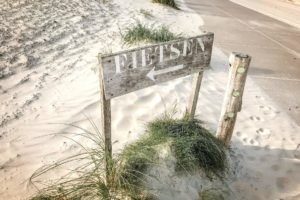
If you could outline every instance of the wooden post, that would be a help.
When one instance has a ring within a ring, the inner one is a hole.
[[[110,176],[112,168],[112,151],[111,132],[111,104],[110,99],[106,100],[105,96],[104,87],[104,79],[101,58],[99,55],[99,61],[100,65],[99,69],[100,85],[100,91],[101,97],[100,95],[101,111],[101,122],[102,120],[101,130],[104,135],[105,139],[105,149],[106,169],[106,178],[107,184],[110,184]]]
[[[192,93],[190,97],[188,108],[188,110],[187,110],[189,114],[190,120],[192,120],[194,119],[197,103],[200,89],[203,75],[203,72],[196,73],[193,77]]]
[[[217,133],[217,137],[221,140],[228,146],[230,142],[234,128],[237,115],[238,112],[241,111],[242,102],[242,98],[248,70],[251,59],[250,56],[238,53],[231,53],[229,60],[230,67],[229,74],[229,78],[226,91],[221,114],[220,120],[218,126]]]

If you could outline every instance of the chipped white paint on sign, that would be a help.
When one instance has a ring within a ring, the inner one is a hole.
[[[107,55],[100,55],[101,67],[100,73],[103,73],[104,80],[105,98],[109,99],[140,89],[151,86],[156,84],[202,71],[207,68],[210,62],[213,42],[213,33],[208,33],[194,37],[176,40],[121,52]]]

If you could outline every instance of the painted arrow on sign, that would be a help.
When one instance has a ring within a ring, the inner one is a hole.
[[[160,83],[204,71],[208,66],[210,62],[214,35],[211,33],[206,33],[198,36],[187,38],[179,38],[181,39],[141,47],[110,54],[105,54],[98,56],[101,63],[100,71],[103,78],[105,96],[106,100],[110,99]]]
[[[168,73],[171,72],[179,70],[184,68],[184,65],[182,64],[180,65],[178,65],[171,67],[166,68],[161,70],[155,71],[155,66],[151,69],[147,75],[147,77],[153,81],[155,81],[155,76]]]

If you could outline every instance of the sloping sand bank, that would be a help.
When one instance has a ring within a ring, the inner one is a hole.
[[[1,68],[0,93],[0,199],[25,199],[35,191],[28,183],[28,179],[34,171],[45,164],[53,163],[58,159],[79,151],[79,147],[69,139],[55,135],[55,133],[79,131],[65,124],[74,124],[87,129],[92,129],[89,119],[100,125],[99,112],[99,83],[96,57],[98,53],[117,51],[123,48],[119,31],[138,20],[146,23],[158,25],[162,23],[169,25],[172,31],[186,35],[199,35],[199,27],[203,23],[200,17],[189,11],[178,11],[142,0],[136,1],[115,0],[109,3],[103,4],[96,0],[8,1],[1,0],[0,15],[0,64]],[[300,199],[300,159],[300,130],[259,88],[252,80],[248,79],[245,91],[243,110],[239,116],[233,140],[233,149],[236,155],[235,174],[226,183],[226,188],[230,189],[235,199]],[[144,124],[177,104],[178,110],[184,111],[191,86],[191,77],[186,77],[139,91],[112,100],[114,151],[118,151],[125,144],[134,140],[143,133]],[[205,122],[210,129],[215,130],[221,107],[227,79],[227,58],[215,47],[211,67],[205,74],[197,111],[198,117]],[[183,177],[179,180],[165,179],[166,186],[160,195],[162,199],[195,199],[201,188],[201,180],[189,177]],[[149,10],[154,17],[146,18],[140,13],[140,9]],[[73,140],[82,140],[79,136]]]

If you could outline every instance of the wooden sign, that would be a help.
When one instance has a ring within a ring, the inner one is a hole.
[[[112,54],[104,55],[99,55],[100,71],[99,75],[100,77],[101,107],[102,122],[101,131],[105,137],[106,180],[109,184],[111,180],[112,166],[111,119],[111,98],[132,92],[150,86],[163,82],[192,74],[194,74],[193,88],[187,110],[189,114],[190,120],[194,119],[204,69],[208,67],[211,57],[214,35],[213,33],[207,33],[199,36],[152,45]],[[218,137],[228,146],[233,130],[237,113],[241,108],[241,102],[247,73],[251,57],[243,54],[233,54],[234,61],[231,66],[229,82],[219,125],[217,132]]]
[[[207,68],[210,62],[214,35],[211,33],[207,33],[202,35],[194,37],[176,40],[143,47],[111,54],[104,55],[100,55],[99,58],[101,66],[100,75],[103,78],[105,98],[106,100],[157,84],[163,82],[195,73],[200,72]]]
[[[106,179],[109,184],[112,167],[111,165],[112,161],[111,123],[111,98],[132,92],[147,87],[170,80],[192,74],[195,74],[193,88],[188,109],[192,120],[194,117],[204,68],[207,68],[210,62],[214,36],[213,33],[207,33],[199,36],[162,43],[107,55],[99,55],[100,70],[99,77],[100,75],[101,109],[102,121],[101,132],[104,133],[105,139],[106,165]]]

